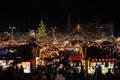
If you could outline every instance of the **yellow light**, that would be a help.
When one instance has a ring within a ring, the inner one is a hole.
[[[75,48],[75,51],[78,52],[80,50],[77,48]]]

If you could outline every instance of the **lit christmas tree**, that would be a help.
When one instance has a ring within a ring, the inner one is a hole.
[[[46,33],[46,29],[44,24],[42,20],[41,20],[39,25],[38,30],[36,34],[36,41],[42,43],[43,43],[47,42],[48,38],[47,34]]]

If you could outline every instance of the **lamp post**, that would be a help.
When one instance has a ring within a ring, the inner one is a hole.
[[[12,38],[12,40],[14,35],[13,34],[13,30],[17,28],[15,27],[9,27],[10,30],[11,28],[11,32]]]
[[[55,31],[56,27],[52,27],[52,29],[53,39],[55,39]]]
[[[51,27],[52,31],[53,39],[53,45],[54,45],[56,40],[55,31],[56,27]]]

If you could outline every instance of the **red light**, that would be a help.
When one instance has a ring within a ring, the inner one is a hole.
[[[34,61],[31,61],[31,64],[34,64]]]
[[[94,61],[94,59],[91,60]]]
[[[101,59],[98,60],[101,61]]]
[[[104,59],[101,60],[104,61]]]
[[[114,61],[114,59],[111,60]]]
[[[97,59],[94,60],[97,61]]]
[[[108,59],[105,60],[108,61]]]

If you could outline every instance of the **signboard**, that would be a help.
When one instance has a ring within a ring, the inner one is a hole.
[[[82,55],[80,54],[73,54],[75,55],[71,55],[69,59],[73,61],[80,61],[82,59]]]

